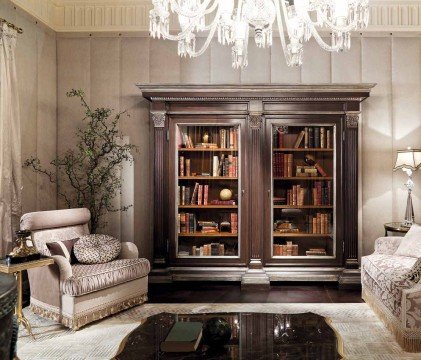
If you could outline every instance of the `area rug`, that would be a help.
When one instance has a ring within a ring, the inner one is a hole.
[[[19,333],[18,348],[18,356],[21,360],[38,359],[69,359],[73,360],[86,359],[98,360],[113,359],[123,339],[149,316],[162,312],[181,313],[234,312],[302,313],[311,312],[330,318],[333,326],[340,334],[344,342],[344,350],[346,359],[353,360],[359,359],[390,360],[400,359],[405,360],[421,359],[421,354],[414,354],[403,352],[392,336],[372,311],[366,303],[327,304],[323,303],[319,304],[252,304],[147,304],[128,310],[110,318],[94,323],[75,332],[36,315],[25,309],[24,313],[31,323],[36,340],[32,340],[27,334],[25,329],[21,328]]]

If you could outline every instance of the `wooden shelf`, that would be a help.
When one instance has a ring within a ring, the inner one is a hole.
[[[273,177],[274,180],[291,180],[310,181],[316,181],[329,180],[333,180],[333,177]]]
[[[238,180],[238,178],[236,177],[215,176],[182,176],[184,177],[179,176],[178,179],[181,180]]]
[[[236,234],[226,232],[214,233],[206,233],[197,232],[193,233],[179,233],[178,236],[181,237],[238,237],[238,233]]]
[[[235,259],[239,257],[240,256],[234,255],[220,255],[206,256],[188,255],[178,255],[177,258],[182,259],[190,258],[199,259],[213,259],[217,258],[222,259]]]
[[[237,209],[238,207],[238,205],[178,205],[179,209]]]
[[[307,255],[289,256],[285,256],[275,255],[277,256],[272,256],[272,258],[277,259],[309,259],[307,258],[316,259],[322,258],[324,259],[328,258],[330,259],[335,257],[332,255]]]
[[[273,151],[276,152],[333,152],[334,150],[335,149],[329,148],[330,149],[326,148],[274,148]]]
[[[302,206],[290,205],[273,205],[273,208],[278,209],[333,209],[333,206],[331,205],[306,205]]]
[[[178,151],[181,152],[238,152],[238,149],[234,149],[216,148],[179,148]]]
[[[303,237],[314,238],[327,237],[331,237],[334,235],[330,234],[317,234],[299,233],[284,233],[274,232],[273,235],[273,237]]]

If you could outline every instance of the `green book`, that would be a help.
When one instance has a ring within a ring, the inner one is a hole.
[[[202,337],[202,322],[176,322],[171,329],[164,342],[161,343],[161,350],[165,352],[194,352],[198,347]]]

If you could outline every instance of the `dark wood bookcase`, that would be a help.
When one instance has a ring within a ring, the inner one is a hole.
[[[144,97],[150,101],[150,113],[154,131],[154,257],[151,277],[153,281],[200,280],[222,280],[241,281],[244,286],[266,286],[272,281],[337,281],[342,285],[359,284],[358,233],[358,128],[361,116],[361,102],[369,96],[373,84],[342,84],[331,85],[138,85]]]

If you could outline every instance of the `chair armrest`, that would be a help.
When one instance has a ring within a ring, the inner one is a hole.
[[[376,254],[380,254],[391,255],[395,253],[401,242],[402,238],[403,237],[379,237],[375,242],[375,252]]]
[[[72,268],[70,262],[63,256],[57,255],[53,255],[52,257],[57,265],[58,265],[60,274],[60,281],[64,281],[65,280],[72,276]]]
[[[121,259],[137,259],[139,254],[137,246],[133,243],[129,242],[122,242],[121,245],[121,251],[119,257]]]

